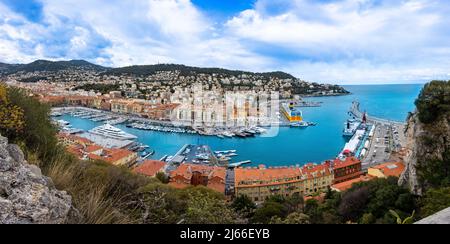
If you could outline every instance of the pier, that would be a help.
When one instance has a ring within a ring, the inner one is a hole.
[[[374,124],[387,125],[391,125],[402,126],[406,125],[406,123],[397,121],[384,119],[375,117],[373,116],[369,116],[366,112],[366,116],[367,122]],[[351,114],[355,117],[361,119],[363,118],[364,113],[360,111],[360,103],[357,101],[353,101],[352,104],[351,108],[349,112]]]

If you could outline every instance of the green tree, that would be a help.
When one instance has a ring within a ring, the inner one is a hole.
[[[21,108],[16,105],[11,103],[8,97],[9,90],[5,85],[0,85],[0,131],[3,135],[8,137],[15,136],[23,131],[25,124],[24,116],[24,112]]]
[[[375,221],[376,220],[373,214],[371,213],[365,213],[362,217],[360,223],[363,224],[373,224]]]
[[[446,188],[435,189],[431,189],[426,192],[425,195],[422,200],[421,217],[426,217],[442,210],[446,208],[450,207],[450,187],[444,187]]]
[[[284,218],[286,215],[286,210],[283,204],[277,202],[271,201],[265,201],[262,206],[256,210],[251,220],[252,223],[259,223],[266,224],[270,222],[273,217],[277,217]]]
[[[231,224],[235,223],[239,219],[238,215],[226,206],[224,199],[218,199],[216,196],[215,198],[213,193],[205,191],[200,191],[194,190],[190,192],[189,199],[187,206],[187,210],[185,216],[185,223],[190,224]]]
[[[246,195],[241,195],[234,199],[234,200],[231,206],[234,210],[240,213],[245,217],[250,218],[253,214],[256,208],[256,204]]]
[[[415,212],[414,210],[411,216],[409,216],[403,220],[402,220],[400,216],[397,212],[393,210],[389,210],[390,214],[396,218],[397,224],[412,224],[414,220],[414,216]]]
[[[434,122],[439,116],[443,116],[450,112],[450,81],[432,81],[426,84],[420,93],[419,96],[415,102],[415,104],[419,113],[418,115],[421,122],[428,124]]]
[[[279,217],[277,216],[272,217],[270,224],[311,224],[310,219],[308,215],[298,212],[294,212],[290,214],[283,220]]]

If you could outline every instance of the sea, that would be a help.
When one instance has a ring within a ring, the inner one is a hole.
[[[238,156],[233,158],[233,162],[252,160],[250,166],[256,166],[262,164],[269,166],[279,166],[302,165],[310,162],[319,163],[336,157],[344,147],[346,140],[342,135],[345,121],[349,118],[348,112],[353,101],[359,101],[361,110],[366,112],[371,116],[398,121],[405,121],[408,113],[415,110],[414,102],[423,86],[422,84],[400,85],[361,85],[343,86],[352,94],[343,96],[323,97],[312,97],[306,99],[311,101],[322,102],[322,107],[316,107],[302,108],[304,120],[317,123],[317,126],[305,128],[293,128],[281,127],[275,137],[265,137],[259,136],[252,138],[229,138],[223,139],[213,136],[206,136],[138,130],[121,125],[117,127],[138,137],[138,141],[151,147],[155,152],[152,159],[159,159],[166,155],[173,155],[185,144],[209,145],[214,151],[237,150]],[[63,119],[70,122],[73,127],[85,130],[89,130],[103,123],[79,118],[64,114]]]

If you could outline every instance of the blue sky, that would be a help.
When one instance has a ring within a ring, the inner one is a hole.
[[[39,59],[63,60],[70,59],[84,59],[98,64],[112,67],[137,64],[176,63],[206,67],[212,66],[253,71],[285,71],[305,80],[330,83],[347,84],[413,83],[436,79],[450,79],[450,7],[447,1],[429,0],[183,0],[0,0],[0,62],[24,63]]]

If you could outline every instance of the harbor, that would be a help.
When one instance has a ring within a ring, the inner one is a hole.
[[[342,136],[344,125],[349,117],[348,112],[354,100],[361,100],[361,96],[374,99],[362,101],[361,106],[370,113],[368,118],[372,116],[390,118],[396,121],[400,121],[414,108],[406,107],[391,106],[381,111],[375,108],[380,106],[385,107],[386,104],[380,104],[379,95],[388,96],[393,86],[389,86],[380,93],[373,94],[371,86],[363,90],[351,90],[354,95],[344,96],[312,98],[316,101],[322,102],[322,107],[305,107],[301,109],[309,121],[314,121],[318,126],[311,126],[306,129],[287,126],[268,128],[266,133],[243,139],[237,136],[221,138],[217,136],[210,136],[197,134],[164,132],[153,130],[145,130],[127,127],[127,123],[134,123],[129,120],[125,123],[114,126],[138,137],[137,142],[147,145],[156,152],[149,158],[158,160],[169,155],[175,155],[181,147],[187,144],[198,145],[209,145],[213,151],[230,150],[237,150],[237,156],[233,157],[233,163],[251,160],[247,165],[253,167],[262,164],[273,166],[303,164],[307,162],[321,162],[335,157],[341,153],[350,138]],[[382,160],[390,155],[384,153],[385,133],[393,140],[402,138],[402,129],[395,129],[388,133],[386,127],[376,128],[365,157],[363,163]],[[88,131],[105,123],[98,122],[73,116],[65,113],[55,119],[68,121],[73,128]],[[149,120],[120,115],[130,119],[135,119],[139,122],[145,122]],[[156,125],[171,127],[171,123],[161,122]],[[410,96],[414,98],[417,94],[415,90]],[[404,97],[397,97],[402,101],[408,99]],[[110,116],[114,115],[107,112],[103,112]],[[417,85],[417,91],[421,88]],[[397,144],[392,141],[392,145]],[[372,159],[374,153],[376,157]]]

